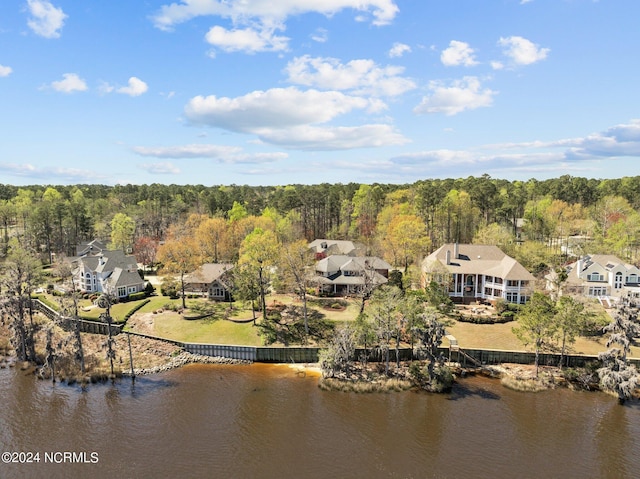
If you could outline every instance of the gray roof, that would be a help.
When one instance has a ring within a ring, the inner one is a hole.
[[[229,263],[205,263],[192,273],[185,276],[184,280],[185,284],[194,283],[210,284],[216,280],[220,280],[223,275],[228,271],[232,269],[234,265]]]
[[[76,256],[83,256],[89,254],[96,254],[107,250],[107,246],[105,242],[95,239],[89,242],[85,242],[81,243],[76,246]]]
[[[316,263],[316,271],[327,273],[339,271],[363,271],[368,268],[375,270],[390,270],[391,266],[385,261],[377,257],[354,257],[343,255],[333,255],[322,259]]]
[[[514,259],[507,255],[495,245],[457,244],[445,244],[426,258],[423,262],[423,270],[427,270],[435,264],[439,264],[445,267],[448,272],[460,274],[479,274],[497,277],[510,280],[521,280],[532,281],[536,278]],[[447,264],[447,251],[451,260]],[[457,249],[458,255],[454,255]]]
[[[342,255],[355,256],[363,249],[361,244],[346,240],[317,239],[309,243],[309,248],[313,250],[316,253],[324,253],[327,255]]]
[[[115,289],[116,288],[124,286],[139,285],[144,282],[138,273],[137,270],[133,271],[125,270],[117,266],[105,282]]]
[[[105,250],[95,255],[88,255],[77,258],[73,261],[80,267],[81,266],[94,272],[105,274],[112,272],[117,268],[129,271],[137,272],[137,263],[134,256],[126,254],[120,250]]]

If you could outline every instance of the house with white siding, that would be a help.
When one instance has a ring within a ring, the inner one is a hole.
[[[444,245],[425,258],[422,264],[422,283],[425,287],[433,281],[443,286],[453,302],[468,304],[472,302],[494,302],[501,298],[509,303],[522,304],[526,303],[532,294],[535,277],[513,258],[507,255],[496,246],[491,245],[459,244],[455,243]]]
[[[594,254],[583,256],[575,262],[568,265],[565,269],[568,277],[562,287],[563,291],[588,297],[616,299],[625,295],[640,297],[640,270],[637,266],[625,262],[613,255]],[[553,288],[555,272],[547,277],[549,289]]]

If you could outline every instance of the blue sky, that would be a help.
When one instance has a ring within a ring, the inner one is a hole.
[[[489,175],[510,180],[545,179],[564,175],[604,178],[640,175],[640,98],[639,91],[640,1],[628,0],[179,0],[174,3],[152,0],[2,0],[0,8],[0,183],[17,184],[135,183],[267,185],[322,182],[409,183],[422,179]]]

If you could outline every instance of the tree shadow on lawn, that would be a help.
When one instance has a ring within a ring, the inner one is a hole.
[[[276,343],[281,343],[285,346],[296,345],[305,345],[311,342],[316,344],[324,342],[330,338],[335,328],[335,324],[318,311],[310,309],[307,310],[308,336],[306,333],[304,323],[304,312],[301,306],[289,305],[284,307],[280,312],[276,310],[268,312],[266,319],[260,322],[257,326],[265,344],[268,345]]]

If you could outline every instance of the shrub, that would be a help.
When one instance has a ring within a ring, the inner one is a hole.
[[[146,297],[146,292],[142,291],[143,292],[138,292],[129,294],[128,296],[128,300],[133,301],[135,301],[143,299]]]
[[[176,281],[170,278],[165,278],[161,285],[161,294],[164,296],[168,296],[172,299],[178,298],[178,286]]]
[[[141,302],[138,304],[124,316],[124,322],[126,323],[131,316],[140,309],[151,301],[150,299],[145,299],[145,300]]]

